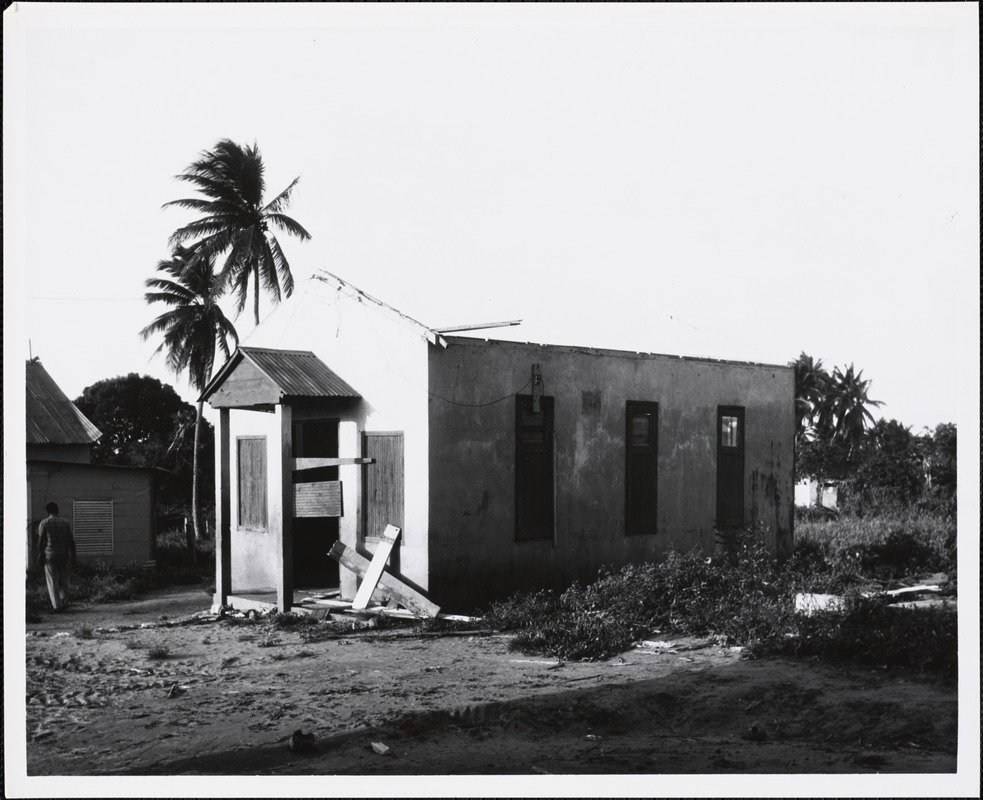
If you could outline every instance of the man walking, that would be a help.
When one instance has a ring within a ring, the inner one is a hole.
[[[45,507],[48,517],[41,521],[39,528],[38,553],[37,558],[39,566],[43,564],[50,601],[55,612],[60,612],[69,606],[68,568],[69,560],[77,558],[74,538],[68,521],[58,516],[59,508],[55,502],[48,502]]]

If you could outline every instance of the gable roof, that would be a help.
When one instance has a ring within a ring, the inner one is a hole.
[[[248,387],[242,391],[237,387],[223,393],[221,402],[211,401],[213,406],[260,405],[280,402],[286,398],[321,398],[325,397],[344,398],[361,398],[360,394],[329,368],[312,352],[240,346],[203,391],[199,400],[211,400],[235,373],[247,374]]]
[[[43,367],[37,358],[26,363],[26,443],[38,445],[48,444],[65,445],[95,443],[103,434],[68,398]]]

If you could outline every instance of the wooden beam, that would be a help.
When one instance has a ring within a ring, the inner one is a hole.
[[[443,334],[447,333],[505,327],[516,326],[520,325],[523,320],[512,320],[508,321],[481,323],[448,327],[443,327],[435,329],[437,333]]]
[[[352,608],[358,610],[366,608],[382,574],[401,529],[390,524],[386,528],[374,554],[369,567],[353,600]]]
[[[386,589],[399,604],[423,617],[436,617],[440,610],[438,606],[388,572],[383,571],[378,584]],[[330,550],[329,555],[341,564],[358,575],[364,577],[370,565],[370,561],[355,551],[340,542],[335,542]]]
[[[293,601],[294,588],[293,575],[294,570],[293,557],[293,488],[291,472],[292,452],[292,406],[280,403],[275,408],[278,425],[278,446],[273,449],[275,462],[269,467],[271,508],[270,527],[276,538],[276,554],[277,572],[276,581],[278,610],[282,613],[289,611]]]
[[[293,469],[296,471],[326,467],[332,467],[354,465],[362,465],[375,463],[375,458],[323,458],[310,457],[306,458],[297,458],[293,459]]]
[[[231,589],[231,473],[230,412],[228,408],[221,408],[219,416],[218,437],[216,460],[216,491],[217,495],[216,514],[216,540],[215,544],[216,580],[214,607],[223,606],[227,604]]]

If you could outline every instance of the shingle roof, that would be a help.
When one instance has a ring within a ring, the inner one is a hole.
[[[202,393],[201,398],[208,399],[242,360],[247,360],[275,384],[282,397],[318,397],[361,398],[360,394],[330,369],[312,351],[294,351],[240,346]]]
[[[96,442],[102,435],[101,431],[72,403],[47,372],[37,359],[26,362],[26,443],[31,444],[90,444]]]

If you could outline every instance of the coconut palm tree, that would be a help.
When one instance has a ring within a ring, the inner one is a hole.
[[[868,407],[879,407],[884,403],[869,398],[868,393],[871,380],[862,380],[862,370],[855,373],[853,363],[843,373],[838,367],[834,368],[831,389],[821,417],[833,420],[832,439],[847,444],[851,456],[860,444],[868,425],[874,424],[874,419]]]
[[[178,245],[169,259],[158,262],[157,271],[171,276],[147,278],[145,299],[149,303],[163,303],[171,307],[140,332],[144,340],[163,332],[163,339],[154,354],[166,351],[166,365],[177,374],[187,371],[190,384],[200,393],[211,378],[217,347],[227,359],[231,356],[230,338],[234,345],[238,343],[237,332],[218,304],[224,284],[215,271],[215,257]],[[201,537],[198,500],[199,450],[203,401],[198,399],[194,433],[194,451],[192,471],[192,515],[194,536]],[[195,550],[191,541],[191,556]]]
[[[289,264],[272,229],[293,235],[304,241],[311,238],[309,233],[292,218],[284,214],[299,177],[269,203],[264,204],[265,185],[263,160],[256,144],[244,148],[228,139],[222,139],[209,151],[205,151],[177,178],[193,185],[203,196],[172,201],[163,206],[177,206],[203,213],[202,217],[175,231],[170,240],[172,247],[195,239],[197,251],[206,256],[227,254],[221,272],[222,283],[231,287],[236,296],[236,313],[240,314],[246,304],[251,282],[254,298],[254,320],[259,324],[259,297],[261,283],[275,302],[292,294],[294,283]]]
[[[803,351],[798,358],[789,364],[794,368],[796,435],[798,439],[803,439],[809,431],[813,432],[821,410],[826,400],[830,385],[831,378],[823,367],[821,359],[814,359]]]

